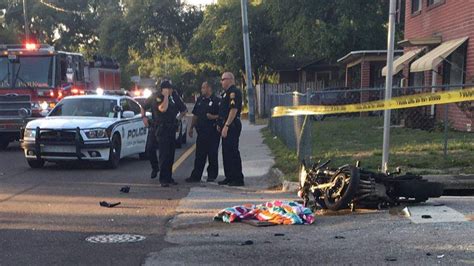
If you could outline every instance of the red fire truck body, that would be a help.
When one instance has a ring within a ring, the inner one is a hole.
[[[0,150],[6,148],[10,142],[19,139],[22,126],[29,121],[43,116],[54,107],[57,102],[66,96],[84,94],[89,90],[94,90],[98,87],[109,90],[119,89],[120,73],[118,65],[112,69],[100,63],[91,63],[85,67],[83,54],[57,51],[50,45],[27,44],[25,45],[0,45]],[[110,72],[105,79],[90,73],[100,73],[104,71]],[[110,75],[115,82],[110,83]]]

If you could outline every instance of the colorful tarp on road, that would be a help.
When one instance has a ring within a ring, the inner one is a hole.
[[[311,210],[296,202],[290,201],[273,201],[258,205],[248,204],[226,208],[220,211],[215,217],[216,220],[222,220],[223,222],[230,223],[237,222],[243,220],[255,220],[264,221],[276,224],[283,224],[287,225],[292,224],[312,224],[316,218]]]

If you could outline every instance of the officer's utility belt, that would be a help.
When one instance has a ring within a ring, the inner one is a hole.
[[[225,120],[221,118],[219,118],[216,123],[218,123],[216,124],[220,127],[223,127],[225,122],[227,121],[227,117]],[[239,121],[240,123],[240,117],[235,117],[232,123],[230,124],[232,125],[235,123],[233,122]]]

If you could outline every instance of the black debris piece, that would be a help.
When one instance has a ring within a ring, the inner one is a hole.
[[[218,233],[212,233],[211,236],[216,237],[220,236],[219,235]]]
[[[285,234],[281,233],[275,233],[274,236],[285,236]]]
[[[385,260],[391,262],[397,261],[397,258],[393,257],[386,257]]]
[[[343,236],[335,236],[335,239],[345,239],[345,237]]]
[[[113,203],[109,203],[105,201],[101,201],[99,204],[101,205],[99,206],[110,208],[114,207],[121,204],[121,202]]]
[[[431,256],[432,254],[428,252],[427,254],[426,252],[426,256]]]
[[[253,241],[252,240],[248,240],[246,241],[239,244],[239,245],[243,246],[246,245],[253,245]]]
[[[429,219],[433,218],[429,215],[422,215],[422,217],[421,215],[422,219]]]
[[[121,188],[120,191],[120,192],[125,193],[129,193],[130,189],[130,187],[129,186],[125,186]]]

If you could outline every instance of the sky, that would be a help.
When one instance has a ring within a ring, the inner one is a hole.
[[[186,0],[184,1],[188,3],[188,4],[199,5],[204,5],[211,4],[217,2],[217,0]]]

